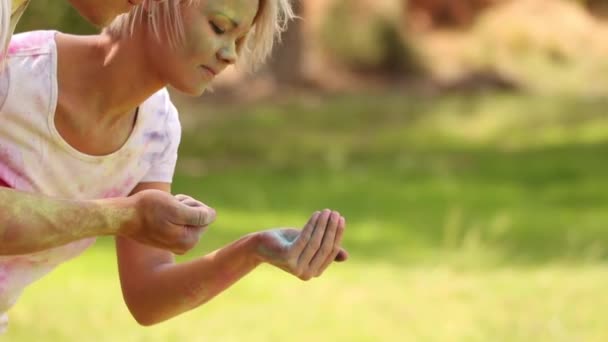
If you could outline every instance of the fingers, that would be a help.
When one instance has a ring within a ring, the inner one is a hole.
[[[321,244],[311,261],[310,260],[309,268],[313,275],[318,276],[322,266],[324,265],[330,256],[335,251],[337,255],[338,246],[335,245],[336,234],[339,227],[343,228],[343,219],[338,212],[334,211],[330,215]]]
[[[176,227],[179,231],[180,237],[179,241],[179,245],[172,249],[172,252],[176,254],[181,255],[185,253],[194,247],[198,242],[204,230],[203,228],[195,227],[182,226],[180,227]]]
[[[198,207],[205,206],[205,204],[189,196],[181,194],[179,194],[174,197],[181,203],[192,207]]]
[[[337,262],[342,262],[346,261],[349,257],[349,255],[347,251],[344,249],[342,247],[337,255],[334,260]]]
[[[185,225],[199,227],[208,225],[215,221],[216,213],[214,209],[207,206],[197,201],[201,205],[189,205],[183,202],[180,202],[177,207],[177,213],[176,218],[177,222],[173,222],[174,224],[179,225]]]
[[[340,246],[342,242],[343,234],[345,227],[345,218],[340,216],[339,222],[337,227],[334,241],[333,241],[331,253],[326,257],[319,269],[316,276],[320,276],[327,268],[337,257],[341,250]]]
[[[345,229],[345,219],[337,212],[326,209],[321,212],[314,212],[302,230],[292,229],[279,229],[279,238],[274,230],[267,232],[262,232],[262,237],[266,237],[261,244],[266,248],[283,251],[279,257],[267,258],[263,260],[280,268],[305,281],[309,280],[313,277],[318,276],[335,260],[346,260],[347,254],[345,250],[340,247]]]
[[[292,252],[296,255],[300,255],[301,251],[305,248],[311,237],[316,224],[321,214],[319,211],[316,211],[310,218],[296,239],[292,248]]]
[[[300,255],[298,259],[298,263],[299,267],[304,268],[308,271],[308,267],[310,262],[321,245],[322,240],[325,233],[326,227],[330,218],[332,212],[328,209],[324,209],[321,213],[313,229],[312,234],[309,240],[304,249]]]
[[[209,207],[203,203],[189,196],[180,194],[174,197],[180,202],[177,207],[177,212],[178,222],[174,222],[181,235],[180,244],[179,249],[175,250],[174,253],[179,254],[183,254],[194,247],[199,241],[202,235],[207,229],[209,224],[210,224],[215,220],[216,214],[215,210]]]
[[[200,239],[201,234],[202,236],[201,228],[170,224],[163,229],[163,234],[151,240],[149,239],[141,239],[141,236],[134,237],[135,240],[151,246],[169,251],[175,254],[181,255],[186,253],[196,245]]]

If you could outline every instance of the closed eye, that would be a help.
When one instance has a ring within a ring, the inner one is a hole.
[[[225,30],[222,29],[212,21],[209,21],[209,23],[212,29],[216,34],[220,35],[225,33]]]

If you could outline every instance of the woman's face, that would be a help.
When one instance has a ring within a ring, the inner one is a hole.
[[[69,0],[73,7],[84,17],[92,23],[99,26],[109,23],[113,18],[122,13],[129,11],[134,6],[143,2],[143,0]],[[163,0],[156,0],[161,1]]]
[[[162,80],[166,83],[185,93],[193,95],[200,95],[214,78],[228,66],[236,62],[239,50],[252,26],[258,10],[258,0],[202,0],[196,5],[184,5],[182,12],[184,27],[184,40],[172,48],[165,38],[160,41],[151,38],[147,38],[149,57]]]

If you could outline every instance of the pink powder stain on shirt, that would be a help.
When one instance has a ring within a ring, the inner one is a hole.
[[[0,258],[0,297],[4,297],[1,294],[7,291],[7,287],[10,281],[11,276],[15,270],[19,270],[19,266],[23,264],[23,257],[18,256],[16,257],[6,257]],[[4,258],[6,260],[1,260]]]
[[[104,192],[101,196],[101,198],[107,198],[122,197],[122,193],[121,189],[114,187]]]
[[[4,105],[5,101],[8,96],[8,92],[10,83],[10,71],[7,69],[3,69],[5,70],[0,70],[0,112]],[[0,67],[2,64],[2,58],[0,54]],[[0,115],[2,115],[1,112]]]
[[[19,150],[11,151],[7,148],[0,146],[0,185],[20,190],[31,191],[32,188],[27,176],[24,172],[23,163]]]
[[[102,193],[101,198],[106,198],[123,197],[128,196],[131,192],[135,185],[135,180],[133,176],[129,176],[126,180],[119,185],[111,188]]]
[[[0,257],[0,313],[4,312],[13,306],[18,299],[24,287],[32,283],[42,275],[48,272],[50,268],[39,260],[33,259],[28,255],[8,257]],[[35,272],[23,273],[22,269],[35,269]],[[18,287],[14,285],[19,284]]]
[[[7,272],[4,266],[0,264],[0,293],[1,293],[4,286],[2,285],[5,284],[8,278]]]
[[[0,317],[2,314],[2,307],[8,307],[10,303],[2,303],[1,297],[2,298],[5,296],[2,294],[6,293],[8,285],[9,279],[9,273],[2,263],[0,263]],[[0,323],[0,329],[2,325]]]
[[[48,40],[48,35],[54,33],[45,31],[41,31],[31,34],[27,35],[25,39],[19,39],[19,36],[15,36],[11,41],[8,48],[8,55],[13,54],[33,47],[37,47],[44,43]]]

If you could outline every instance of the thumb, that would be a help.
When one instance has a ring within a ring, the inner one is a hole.
[[[216,211],[212,208],[205,205],[193,207],[182,203],[177,203],[177,218],[178,222],[174,222],[175,224],[182,225],[194,226],[199,227],[208,225],[214,222],[216,218]]]
[[[349,256],[348,252],[344,249],[342,247],[334,259],[337,262],[343,262],[347,260]]]

